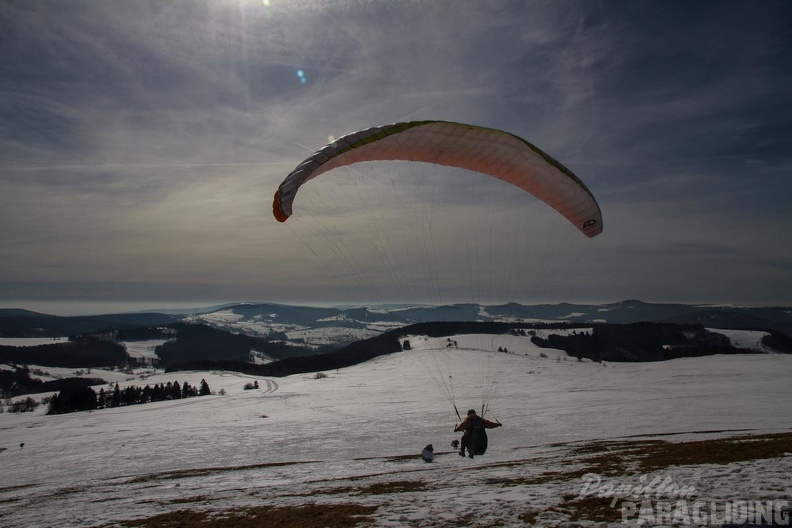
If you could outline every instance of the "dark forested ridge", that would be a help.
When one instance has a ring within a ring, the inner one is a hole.
[[[73,338],[71,341],[25,347],[7,346],[0,346],[0,363],[30,364],[43,366],[76,368],[95,367],[107,367],[123,365],[128,362],[129,358],[123,345],[113,341],[97,336],[88,335]]]
[[[155,313],[115,314],[92,316],[63,317],[16,309],[0,309],[0,337],[58,337],[110,331],[119,329],[170,324],[181,320],[181,317]]]
[[[584,332],[567,335],[550,334],[547,338],[532,337],[532,342],[541,347],[563,350],[571,356],[599,361],[626,362],[659,361],[684,357],[692,357],[718,354],[753,353],[763,353],[759,351],[743,349],[732,346],[730,340],[724,335],[706,330],[703,325],[683,325],[656,323],[633,323],[620,325],[608,324],[593,325],[591,332]],[[783,343],[783,335],[770,333],[765,339],[767,344],[775,344],[774,349],[779,352],[792,352],[792,348]]]
[[[86,387],[92,385],[99,385],[107,383],[104,379],[89,377],[71,377],[47,381],[43,381],[37,377],[44,373],[32,372],[26,365],[12,370],[0,369],[0,398],[11,398],[19,395],[51,392]]]
[[[594,305],[568,303],[533,305],[510,303],[499,305],[460,304],[436,306],[385,306],[377,307],[321,308],[265,303],[242,303],[189,311],[182,314],[168,313],[142,313],[71,317],[60,317],[16,309],[0,309],[0,337],[53,337],[148,326],[162,326],[177,322],[202,323],[225,330],[251,335],[267,336],[276,328],[287,326],[309,328],[344,327],[350,329],[364,328],[373,323],[401,326],[423,322],[462,321],[497,321],[534,320],[592,324],[622,324],[642,322],[701,324],[708,328],[733,329],[768,329],[792,337],[792,307],[776,306],[761,307],[693,305],[674,303],[648,303],[637,300],[627,300],[618,302]],[[217,312],[233,314],[233,318],[213,317]]]
[[[173,333],[173,338],[156,348],[156,352],[162,366],[168,367],[175,364],[208,360],[244,363],[251,362],[251,351],[255,351],[275,360],[297,356],[311,356],[321,352],[310,348],[296,346],[281,342],[218,330],[206,325],[192,325],[178,323],[167,326]]]
[[[121,341],[162,339],[167,341],[156,348],[160,366],[203,360],[241,362],[252,362],[251,351],[256,351],[273,360],[304,355],[312,355],[325,352],[325,350],[292,345],[287,343],[232,333],[202,325],[191,325],[183,323],[176,323],[165,326],[125,328],[111,331],[74,336],[66,342],[28,346],[0,346],[0,363],[75,368],[122,367],[136,365],[136,360],[130,357]]]

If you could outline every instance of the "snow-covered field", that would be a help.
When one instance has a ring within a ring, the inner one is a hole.
[[[584,492],[642,488],[628,501],[617,501],[603,511],[621,515],[620,508],[673,493],[667,483],[662,494],[644,488],[650,481],[671,483],[693,511],[693,498],[708,505],[762,504],[780,510],[792,497],[792,445],[769,458],[750,459],[722,464],[684,464],[643,469],[634,453],[655,443],[627,444],[649,440],[676,443],[790,431],[792,355],[717,356],[640,364],[601,364],[567,358],[563,353],[534,348],[527,336],[455,336],[453,348],[448,341],[409,336],[412,349],[338,371],[266,379],[225,372],[181,372],[155,375],[134,385],[178,380],[197,386],[204,377],[214,392],[224,389],[226,394],[48,417],[43,408],[33,413],[0,415],[0,525],[6,527],[54,527],[99,526],[181,510],[224,512],[236,508],[315,508],[352,504],[371,507],[371,516],[359,519],[375,526],[522,526],[528,523],[553,526],[572,520]],[[449,400],[432,384],[430,367],[451,368],[459,411],[480,405],[471,388],[481,381],[473,365],[484,364],[493,369],[498,389],[487,416],[505,425],[491,431],[489,452],[472,460],[457,456],[450,448],[456,416]],[[439,456],[433,464],[424,464],[417,455],[430,442]],[[697,512],[702,520],[722,525],[723,513]],[[242,390],[245,384],[258,378],[260,390]],[[618,462],[601,463],[614,448]],[[577,524],[598,526],[597,520],[578,519]],[[442,355],[444,363],[429,360]]]
[[[154,360],[159,358],[158,357],[155,352],[156,347],[164,344],[166,340],[159,339],[155,340],[131,341],[122,343],[131,357],[142,358],[146,358]]]
[[[25,347],[69,342],[67,337],[49,338],[16,338],[0,337],[0,346],[4,346]]]
[[[367,323],[366,328],[351,328],[343,325],[312,328],[278,321],[277,314],[262,315],[248,318],[235,313],[230,309],[186,317],[186,321],[197,324],[206,324],[232,332],[241,333],[252,336],[267,336],[274,332],[285,333],[289,342],[316,347],[324,345],[350,342],[369,338],[389,329],[398,328],[402,324],[391,322],[375,322]],[[321,322],[329,323],[335,320],[343,321],[344,315],[325,319]]]
[[[762,338],[769,335],[767,332],[760,331],[744,330],[712,329],[708,329],[709,331],[721,334],[727,337],[734,347],[767,352],[773,352],[761,342]]]

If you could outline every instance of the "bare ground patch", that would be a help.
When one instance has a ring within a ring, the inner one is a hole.
[[[717,464],[727,464],[751,460],[776,458],[792,454],[792,432],[770,434],[742,436],[705,440],[682,442],[670,442],[659,440],[624,440],[592,442],[572,449],[569,454],[570,462],[574,462],[575,469],[547,472],[523,478],[505,479],[500,483],[507,485],[538,485],[550,482],[578,479],[587,473],[596,473],[603,476],[616,476],[650,472],[665,469],[671,466]]]
[[[121,526],[125,528],[259,528],[276,527],[299,528],[346,528],[355,526],[362,527],[370,526],[374,521],[368,517],[377,510],[377,506],[364,506],[353,504],[336,504],[328,505],[308,504],[294,507],[268,507],[264,506],[243,508],[213,512],[182,510],[156,515],[145,519],[126,521],[107,526]]]
[[[644,451],[644,455],[640,460],[640,470],[645,471],[652,471],[676,465],[726,464],[751,460],[775,458],[784,456],[792,453],[792,432],[783,433],[743,436],[719,439],[686,442],[682,443],[664,443],[651,446]]]
[[[574,461],[576,465],[583,464],[582,469],[544,473],[537,476],[507,481],[503,485],[540,485],[548,482],[577,479],[587,472],[597,473],[601,475],[625,475],[658,471],[673,466],[692,466],[710,464],[727,464],[752,460],[772,459],[792,455],[792,432],[771,434],[751,435],[687,442],[668,442],[655,440],[594,442],[572,450],[570,454],[581,456]],[[617,522],[621,520],[621,510],[612,506],[613,497],[581,497],[577,495],[565,495],[561,504],[541,510],[534,509],[528,510],[519,516],[520,520],[531,525],[544,516],[561,514],[572,522],[580,521]]]
[[[130,483],[141,483],[160,480],[166,480],[210,475],[219,473],[239,471],[244,471],[267,468],[289,466],[314,463],[314,461],[297,461],[293,462],[287,462],[267,463],[222,467],[214,467],[190,469],[171,471],[142,475],[135,477],[128,481]]]
[[[23,485],[12,486],[4,487],[0,488],[0,493],[3,493],[15,491],[28,488],[34,487],[37,485],[35,484],[25,484]]]

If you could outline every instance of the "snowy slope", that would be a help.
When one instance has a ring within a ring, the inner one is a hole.
[[[708,329],[706,330],[724,335],[730,340],[732,346],[739,348],[764,352],[769,353],[774,352],[762,343],[762,338],[771,335],[767,332],[747,330]]]
[[[410,335],[412,349],[327,374],[326,379],[304,374],[271,380],[224,372],[181,372],[151,376],[145,383],[184,381],[197,385],[204,377],[215,392],[224,389],[227,394],[49,417],[42,409],[30,414],[0,414],[0,524],[9,527],[51,526],[56,527],[93,526],[182,509],[219,511],[238,506],[295,506],[354,503],[378,506],[374,526],[456,526],[455,521],[470,514],[483,525],[522,525],[521,515],[561,503],[565,494],[579,494],[584,482],[580,476],[536,485],[531,481],[549,473],[588,467],[569,450],[588,441],[659,435],[674,441],[789,430],[792,389],[788,381],[792,355],[715,356],[654,363],[605,365],[569,359],[562,353],[535,348],[525,336],[456,336],[456,345]],[[671,469],[660,473],[682,484],[695,485],[701,496],[725,500],[738,497],[771,500],[790,496],[789,472],[792,468],[792,453],[773,460]],[[498,390],[489,415],[505,425],[490,432],[490,448],[485,456],[470,460],[449,452],[456,418],[451,403],[433,382],[430,367],[452,368],[459,410],[480,404],[471,388],[481,381],[473,365],[484,364],[496,371]],[[416,456],[430,442],[439,455],[435,464],[424,464]],[[242,390],[245,383],[258,378],[260,390]],[[639,475],[615,476],[616,482],[637,482]],[[385,486],[386,492],[371,492],[373,485]],[[512,353],[492,352],[503,346]]]

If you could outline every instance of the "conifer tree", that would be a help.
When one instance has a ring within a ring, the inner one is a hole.
[[[170,394],[170,399],[180,399],[182,395],[181,393],[181,389],[180,385],[178,381],[175,381],[172,386],[171,389]]]
[[[64,412],[62,403],[60,399],[59,394],[56,393],[51,397],[48,408],[47,414],[60,414]]]
[[[112,397],[112,407],[117,407],[121,405],[122,400],[120,388],[118,383],[116,383],[114,389]]]

